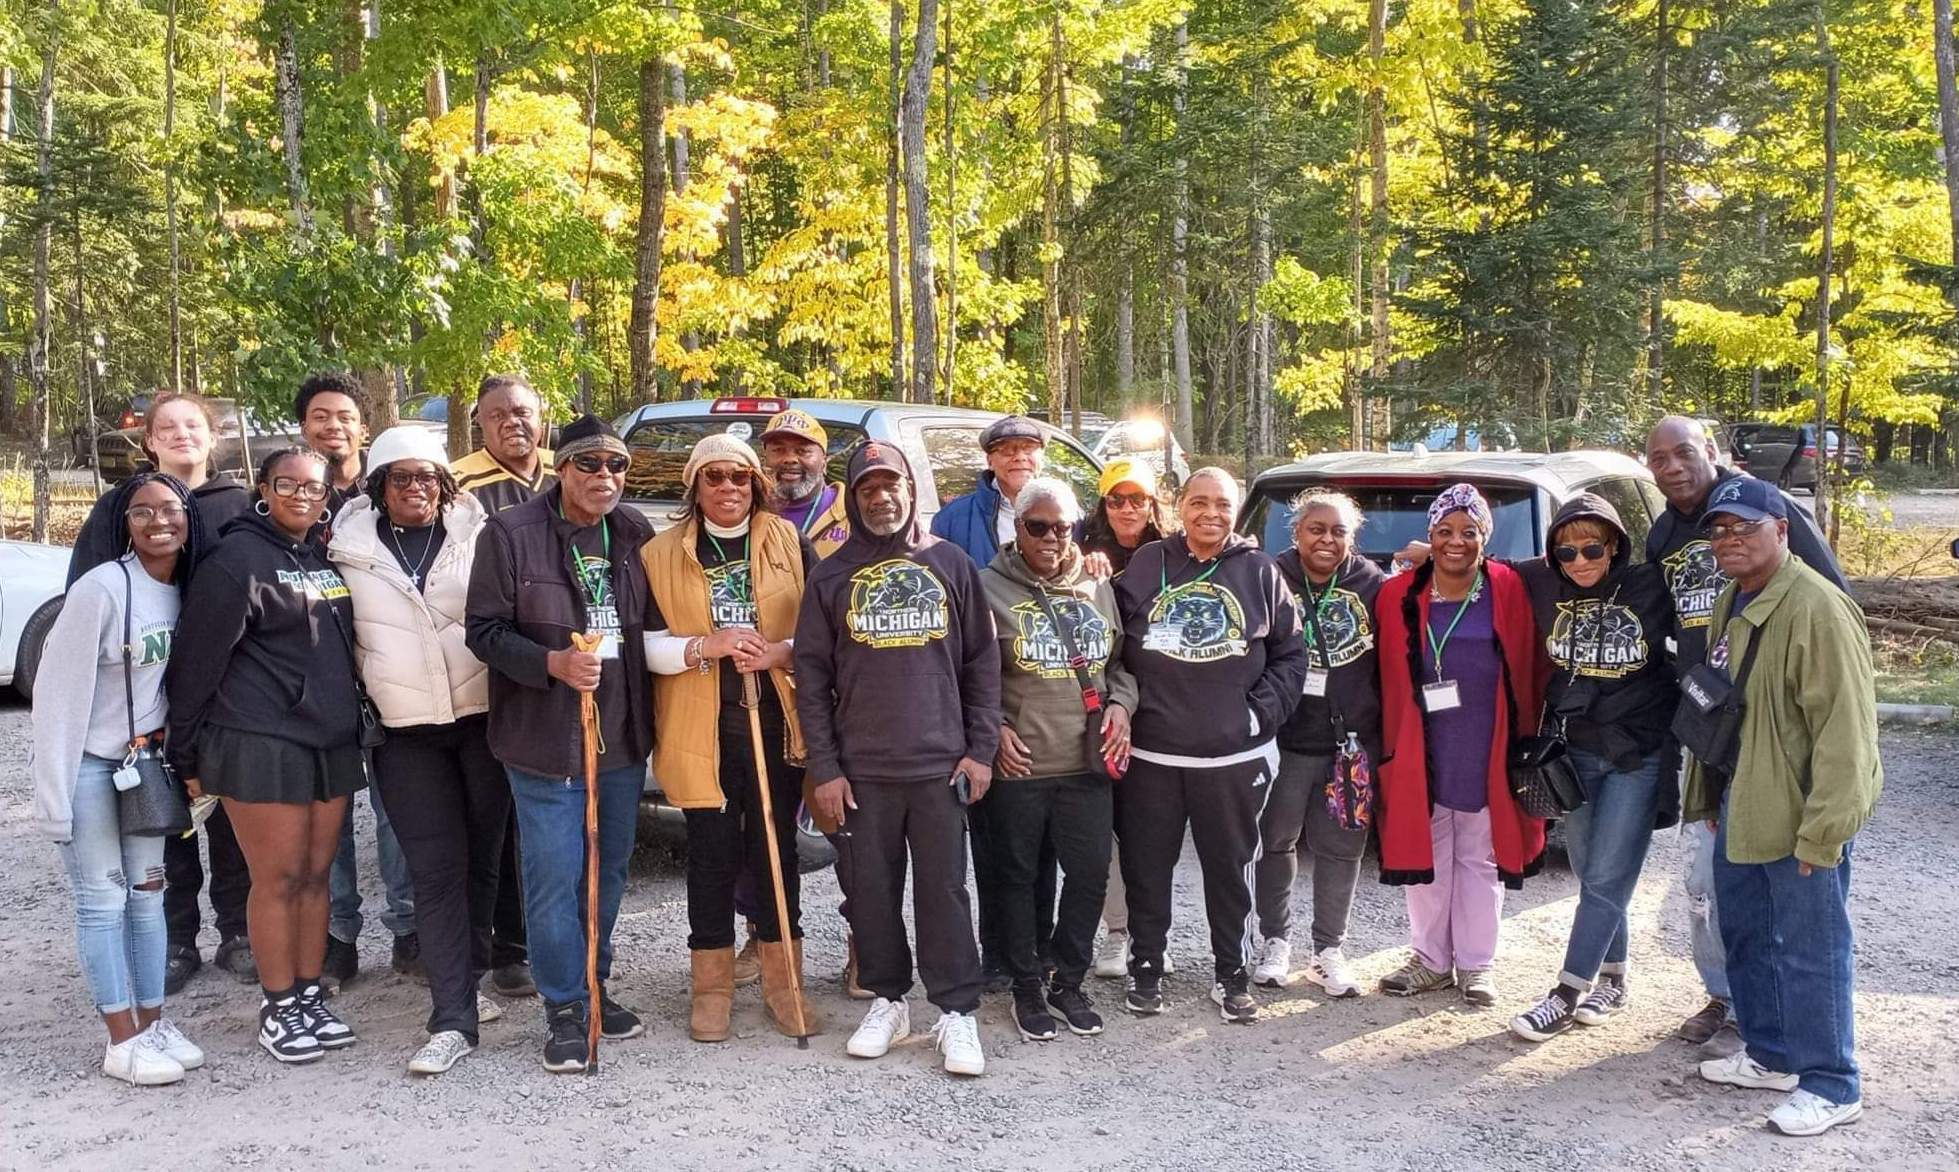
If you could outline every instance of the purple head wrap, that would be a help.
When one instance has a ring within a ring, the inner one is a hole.
[[[1431,530],[1446,514],[1459,511],[1467,513],[1472,522],[1476,524],[1486,538],[1493,530],[1493,513],[1485,498],[1474,486],[1466,483],[1456,483],[1438,494],[1428,510],[1428,523]]]

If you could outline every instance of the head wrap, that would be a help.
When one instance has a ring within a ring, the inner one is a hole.
[[[1488,503],[1478,489],[1468,483],[1457,483],[1444,490],[1435,498],[1428,511],[1428,524],[1431,531],[1449,512],[1465,512],[1486,538],[1493,530],[1493,513]]]
[[[760,461],[752,447],[744,441],[723,433],[714,433],[705,436],[695,444],[684,467],[683,480],[686,485],[693,485],[701,468],[708,464],[718,462],[735,462],[759,474],[762,470]]]

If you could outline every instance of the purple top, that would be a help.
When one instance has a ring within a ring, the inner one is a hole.
[[[1425,715],[1425,731],[1431,775],[1431,793],[1436,804],[1460,812],[1479,812],[1487,806],[1489,758],[1501,683],[1501,662],[1493,628],[1492,591],[1486,585],[1445,640],[1444,636],[1463,604],[1431,600],[1428,619],[1434,640],[1443,643],[1443,671],[1437,672],[1431,639],[1423,637],[1423,674],[1416,686],[1421,687],[1441,679],[1455,681],[1460,702],[1457,708]]]
[[[799,532],[803,531],[811,518],[824,509],[834,500],[837,489],[835,485],[826,485],[817,492],[797,503],[779,507],[779,515],[796,527]]]

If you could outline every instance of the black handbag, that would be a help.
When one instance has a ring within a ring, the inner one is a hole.
[[[1584,806],[1586,798],[1565,738],[1569,715],[1559,712],[1554,733],[1543,733],[1545,716],[1541,716],[1538,734],[1514,738],[1507,759],[1508,784],[1514,801],[1528,816],[1548,820],[1561,818]],[[1616,589],[1601,608],[1593,659],[1595,665],[1601,660],[1604,634],[1604,608],[1612,606],[1617,594]],[[1568,689],[1576,682],[1581,664],[1574,653],[1566,685]],[[1513,727],[1516,716],[1515,702],[1506,681],[1506,696],[1509,700]]]
[[[1684,702],[1678,705],[1670,728],[1676,738],[1706,768],[1716,771],[1724,784],[1738,766],[1741,727],[1745,709],[1743,691],[1762,641],[1762,628],[1757,627],[1736,676],[1731,680],[1725,670],[1703,662],[1692,666],[1679,680]]]
[[[1101,691],[1095,687],[1088,660],[1080,651],[1071,632],[1060,620],[1045,589],[1036,585],[1036,598],[1068,656],[1068,660],[1080,690],[1085,716],[1085,734],[1087,742],[1090,775],[1107,781],[1121,777],[1121,769],[1113,770],[1101,751],[1103,722],[1106,708]]]
[[[184,789],[163,757],[160,747],[138,737],[133,724],[133,670],[131,648],[131,611],[133,604],[133,586],[126,561],[117,561],[125,579],[125,600],[121,651],[124,676],[129,739],[127,753],[118,771],[133,770],[138,778],[136,785],[117,789],[119,831],[125,835],[159,837],[183,833],[193,827]]]

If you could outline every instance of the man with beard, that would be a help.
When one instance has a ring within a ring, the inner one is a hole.
[[[983,985],[966,884],[965,806],[985,796],[1000,726],[1000,666],[992,615],[973,562],[950,544],[925,535],[917,522],[911,470],[897,447],[874,441],[856,451],[849,462],[846,493],[851,533],[844,545],[810,572],[796,634],[794,660],[814,814],[841,827],[841,854],[851,868],[851,920],[857,936],[862,984],[878,997],[846,1047],[853,1056],[876,1059],[910,1034],[909,993],[913,962],[901,909],[908,864],[912,872],[919,973],[942,1016],[933,1030],[948,1073],[978,1075],[985,1069],[976,1016]]]
[[[797,408],[780,412],[761,434],[763,461],[775,479],[774,503],[776,512],[791,523],[812,543],[820,559],[829,555],[842,545],[850,532],[842,485],[825,482],[828,446],[827,432],[811,415]]]
[[[1647,440],[1646,463],[1669,505],[1646,536],[1645,560],[1659,565],[1675,607],[1674,660],[1677,674],[1683,675],[1706,658],[1708,634],[1717,599],[1730,580],[1719,566],[1704,530],[1707,503],[1717,486],[1746,476],[1717,464],[1715,444],[1698,420],[1669,415],[1656,423]],[[1713,865],[1714,834],[1696,821],[1684,827],[1690,842],[1688,884],[1692,956],[1709,998],[1708,1004],[1678,1027],[1681,1038],[1707,1047],[1704,1057],[1723,1057],[1739,1049],[1714,890]],[[1847,594],[1848,586],[1812,517],[1786,494],[1770,489],[1781,501],[1786,519],[1788,551]],[[1680,768],[1679,747],[1669,745],[1662,753],[1662,778],[1677,778]]]

